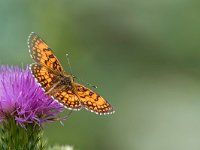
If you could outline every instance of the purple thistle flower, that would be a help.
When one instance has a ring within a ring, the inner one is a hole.
[[[27,66],[26,70],[20,68],[16,66],[17,67],[11,66],[13,67],[5,66],[0,66],[0,122],[4,121],[8,117],[14,117],[14,118],[18,124],[19,123],[23,128],[26,124],[30,124],[35,123],[39,125],[44,124],[42,123],[47,122],[61,119],[62,118],[58,118],[58,114],[63,111],[63,106],[62,106],[58,103],[45,94],[44,92],[35,81]]]

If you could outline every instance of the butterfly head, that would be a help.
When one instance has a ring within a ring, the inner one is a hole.
[[[77,77],[73,75],[71,75],[72,77],[73,82],[75,79],[77,79]]]
[[[74,79],[73,80],[73,76],[66,74],[62,75],[64,74],[60,74],[60,76],[61,84],[66,85],[71,85],[69,84],[73,83]]]

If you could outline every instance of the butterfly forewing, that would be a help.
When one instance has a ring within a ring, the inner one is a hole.
[[[96,93],[80,84],[74,83],[74,85],[76,89],[77,94],[80,100],[82,105],[87,109],[98,114],[112,114],[114,112],[112,107],[111,106],[106,100]]]
[[[63,72],[63,69],[59,62],[53,53],[53,52],[43,40],[36,34],[32,32],[29,37],[28,40],[28,44],[30,51],[30,53],[35,62],[47,67],[55,71],[62,72]]]

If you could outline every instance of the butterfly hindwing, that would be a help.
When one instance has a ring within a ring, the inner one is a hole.
[[[55,99],[59,102],[63,104],[66,108],[74,110],[80,110],[82,106],[78,98],[73,92],[73,90],[66,85],[67,86],[63,86],[65,87],[59,90],[53,94],[54,99]]]
[[[35,78],[37,81],[46,92],[50,89],[51,89],[52,86],[56,84],[59,80],[58,76],[55,75],[52,71],[45,67],[39,64],[31,64],[30,67],[32,74]]]

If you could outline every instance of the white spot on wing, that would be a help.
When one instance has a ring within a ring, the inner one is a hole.
[[[30,46],[31,42],[30,39],[31,41],[31,36],[36,33],[32,32],[31,32],[29,36],[28,35],[27,43],[30,55],[31,53],[31,47]],[[32,60],[33,58],[33,56],[31,55]]]
[[[58,101],[55,97],[51,96],[51,98],[65,108],[71,110],[76,111],[80,111],[81,109],[80,107],[79,109],[77,108],[78,109],[74,108],[68,107],[62,103]]]
[[[93,110],[87,109],[89,108],[84,107],[85,109],[98,115],[107,115],[115,113],[115,111],[110,112],[106,112],[100,113]]]

